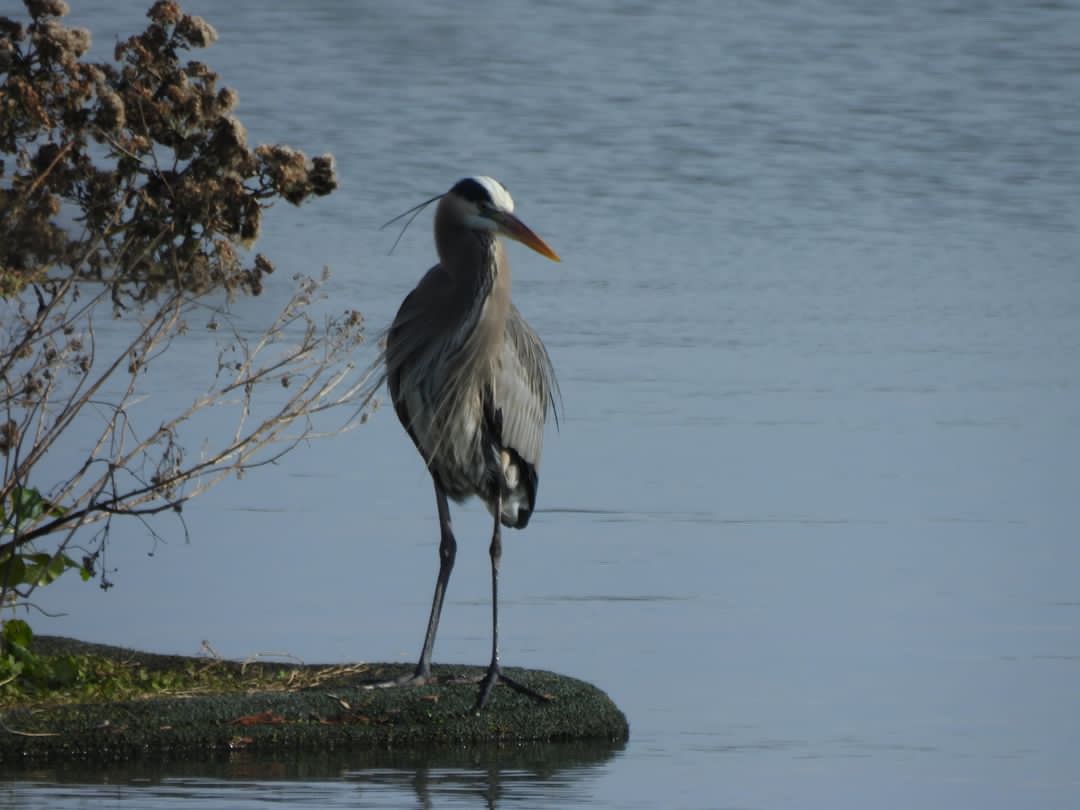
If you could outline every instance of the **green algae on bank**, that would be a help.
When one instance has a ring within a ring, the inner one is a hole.
[[[553,699],[543,704],[506,687],[498,686],[487,708],[479,714],[472,711],[482,667],[436,666],[439,683],[421,687],[371,688],[376,683],[391,680],[412,670],[404,664],[371,664],[364,667],[328,667],[260,663],[261,676],[274,687],[96,702],[13,706],[3,712],[0,730],[0,765],[63,760],[122,761],[146,757],[193,758],[221,751],[309,751],[387,747],[564,741],[594,739],[625,740],[629,732],[625,716],[603,692],[588,683],[549,672],[509,668],[506,673]],[[45,637],[35,640],[35,649],[43,654],[63,652],[99,655],[136,664],[157,672],[209,663],[208,659],[148,654],[125,649]],[[301,685],[297,689],[281,685],[291,681]],[[221,662],[240,669],[236,662]]]

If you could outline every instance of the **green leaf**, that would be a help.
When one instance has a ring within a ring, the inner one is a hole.
[[[53,555],[46,553],[36,553],[26,557],[32,564],[26,568],[24,579],[27,584],[35,586],[48,585],[59,577],[69,568],[81,568],[81,566],[65,554],[60,553]]]
[[[21,523],[36,521],[45,510],[47,503],[36,488],[28,487],[17,487],[11,492],[12,509],[14,521]]]
[[[9,645],[18,645],[26,649],[31,643],[33,634],[30,627],[24,620],[16,619],[9,619],[3,623],[2,636],[5,643]]]
[[[63,656],[52,661],[50,670],[50,684],[53,688],[67,686],[75,683],[78,679],[78,669],[75,660],[72,656]]]
[[[5,530],[10,531],[14,525],[32,523],[36,522],[44,515],[55,517],[63,516],[66,512],[66,508],[54,503],[43,497],[35,487],[15,487],[9,496],[11,506],[10,515],[3,514],[3,523]]]
[[[5,585],[9,587],[25,583],[26,570],[26,566],[21,556],[12,556],[0,562],[0,586]]]
[[[3,676],[5,680],[9,680],[20,675],[24,668],[24,663],[11,654],[0,657],[0,676]]]

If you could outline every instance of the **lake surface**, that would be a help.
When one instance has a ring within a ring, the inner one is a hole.
[[[626,746],[356,756],[298,761],[234,761],[85,773],[48,769],[0,785],[0,805],[19,807],[427,807],[746,808],[1075,807],[1080,800],[1080,475],[1080,7],[1075,3],[592,3],[210,3],[186,3],[218,27],[219,44],[200,56],[237,90],[251,139],[336,155],[342,189],[302,209],[274,208],[260,246],[280,267],[262,298],[238,304],[238,317],[255,327],[287,299],[291,274],[332,268],[330,309],[359,308],[376,330],[435,258],[426,213],[387,256],[396,234],[377,225],[467,174],[493,174],[513,192],[520,215],[564,257],[560,266],[512,245],[516,302],[546,341],[560,376],[566,415],[546,441],[538,512],[526,532],[506,536],[502,585],[504,663],[557,670],[599,684],[629,715],[632,738]],[[167,652],[197,653],[204,639],[226,657],[282,652],[312,662],[415,659],[436,571],[437,522],[429,478],[388,408],[345,438],[303,446],[279,465],[222,487],[186,508],[187,529],[162,519],[157,542],[138,524],[116,525],[107,561],[115,587],[106,593],[73,577],[44,591],[35,630]],[[484,663],[488,648],[487,513],[475,504],[454,512],[460,551],[437,644],[435,661]],[[190,337],[146,407],[147,418],[186,400],[214,351],[210,337]],[[98,54],[143,24],[142,4],[85,1],[71,20],[93,28]]]

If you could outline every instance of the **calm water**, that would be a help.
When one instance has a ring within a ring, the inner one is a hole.
[[[316,807],[1074,807],[1080,799],[1080,555],[1076,460],[1080,439],[1080,6],[1070,3],[755,4],[598,2],[523,3],[187,3],[217,25],[222,39],[205,57],[237,90],[252,140],[277,140],[338,157],[341,192],[300,210],[275,208],[262,245],[282,269],[263,298],[240,305],[240,316],[254,326],[286,298],[290,273],[332,267],[333,309],[355,306],[381,326],[433,258],[426,216],[387,257],[394,236],[377,225],[470,172],[499,176],[514,194],[522,217],[565,258],[560,266],[514,248],[516,301],[546,340],[560,375],[567,416],[547,440],[538,513],[526,533],[511,536],[504,560],[504,661],[582,676],[607,690],[629,715],[633,738],[623,750],[547,750],[222,763],[85,774],[46,771],[0,786],[0,801],[19,807],[245,807],[272,803]],[[74,580],[50,588],[42,606],[68,616],[35,622],[38,631],[193,654],[204,638],[229,657],[280,651],[311,661],[412,660],[418,651],[436,567],[434,505],[426,472],[388,410],[346,439],[303,447],[281,465],[214,492],[186,510],[191,539],[166,521],[156,544],[136,524],[116,528],[109,559],[116,587],[107,594]],[[487,514],[474,505],[456,513],[461,547],[435,658],[481,663],[488,641]],[[188,396],[214,348],[191,339],[146,408],[146,421]],[[140,3],[74,2],[102,52],[142,22]]]

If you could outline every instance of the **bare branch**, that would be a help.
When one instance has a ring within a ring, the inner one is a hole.
[[[307,441],[357,426],[365,420],[370,397],[351,357],[363,340],[363,320],[353,311],[320,323],[312,314],[326,278],[293,277],[294,294],[260,333],[250,337],[234,323],[228,306],[237,294],[258,294],[275,268],[262,255],[243,261],[260,232],[262,210],[279,197],[295,205],[336,188],[332,157],[309,158],[283,145],[248,147],[245,129],[231,114],[237,98],[203,62],[179,60],[178,51],[208,46],[215,39],[207,23],[185,14],[173,0],[160,0],[151,7],[149,29],[116,46],[118,64],[83,62],[90,34],[35,17],[26,27],[0,26],[5,69],[0,75],[0,397],[0,450],[5,474],[0,486],[0,607],[15,598],[19,605],[65,567],[80,566],[109,588],[106,552],[114,519],[134,518],[158,541],[155,517],[172,511],[187,534],[183,505],[222,481],[276,462]],[[151,382],[195,317],[209,313],[222,341],[204,389],[194,384],[190,402],[163,420],[142,403],[159,401]],[[233,420],[223,435],[206,436],[199,431],[199,414],[228,408]],[[344,414],[336,428],[323,421],[332,411]],[[101,339],[104,319],[111,319],[108,342]],[[59,222],[79,223],[68,231]]]

